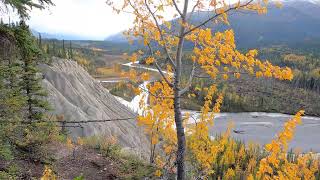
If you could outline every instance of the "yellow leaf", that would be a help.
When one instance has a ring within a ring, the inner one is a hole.
[[[241,75],[239,74],[241,73],[234,73],[234,76],[238,79],[239,79]]]
[[[154,60],[156,60],[152,57],[148,57],[146,60],[146,64],[150,65],[150,64],[154,63]]]
[[[67,140],[66,145],[67,143],[67,148],[70,149],[72,149],[74,146],[72,142],[71,138],[68,137]]]
[[[147,81],[151,78],[150,77],[149,73],[145,73],[147,72],[143,73],[141,76],[141,78],[143,81]]]
[[[155,175],[157,177],[161,177],[162,174],[160,170],[156,170]]]
[[[223,74],[223,78],[224,80],[228,80],[229,76],[227,74]]]
[[[162,5],[158,6],[158,10],[160,11],[164,11],[164,6],[161,4]]]

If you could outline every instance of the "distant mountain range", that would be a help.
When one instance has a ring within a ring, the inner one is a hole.
[[[282,0],[283,7],[281,9],[277,8],[271,3],[268,9],[268,13],[265,15],[260,15],[250,12],[232,12],[229,17],[230,26],[219,24],[220,25],[208,24],[205,28],[210,28],[214,31],[221,31],[232,28],[235,32],[238,46],[243,47],[251,47],[264,46],[270,44],[294,43],[318,40],[320,41],[320,0]],[[45,39],[85,40],[90,38],[88,38],[71,34],[57,33],[59,34],[41,33],[41,37]],[[192,24],[198,24],[208,17],[213,12],[197,12],[192,19]],[[118,33],[110,36],[105,39],[106,41],[119,42],[125,42],[128,40],[123,36],[122,31]],[[39,32],[32,29],[33,35],[38,36]],[[173,24],[178,20],[172,20]]]
[[[320,0],[312,0],[308,1],[304,0],[282,0],[283,7],[279,9],[272,2],[269,6],[267,15],[258,15],[257,13],[240,11],[238,12],[232,12],[229,16],[230,26],[219,24],[220,25],[209,24],[204,28],[210,28],[214,31],[221,31],[232,28],[235,32],[237,42],[240,47],[253,47],[262,46],[270,44],[295,43],[303,41],[320,40]],[[198,24],[207,18],[213,12],[197,12],[191,20],[194,25]],[[115,35],[108,37],[107,40],[112,41],[124,41],[125,39],[121,32]],[[173,23],[177,21],[173,19]]]
[[[106,38],[105,37],[105,41],[110,41],[119,42],[123,42],[127,41],[126,37],[124,36],[122,32],[119,32],[119,33],[109,36]]]

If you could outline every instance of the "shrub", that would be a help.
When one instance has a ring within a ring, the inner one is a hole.
[[[106,157],[113,158],[119,157],[121,152],[121,148],[120,145],[117,144],[117,141],[115,137],[108,138],[103,136],[93,136],[84,139],[84,144],[99,151],[102,155]]]

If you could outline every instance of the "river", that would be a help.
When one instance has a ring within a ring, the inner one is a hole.
[[[252,142],[258,143],[262,145],[271,142],[271,140],[275,138],[277,133],[282,130],[283,124],[293,116],[284,114],[276,113],[252,112],[244,112],[242,113],[220,113],[215,115],[214,125],[210,129],[210,134],[213,138],[217,134],[225,132],[231,120],[234,124],[234,130],[231,135],[234,138],[247,143]],[[311,150],[315,152],[320,152],[320,118],[316,117],[304,116],[302,119],[303,124],[297,127],[294,138],[288,146],[293,149],[299,148],[302,151],[306,152]],[[148,97],[148,93],[144,90],[149,82],[145,82],[139,86],[142,90],[141,94],[134,97],[132,101],[129,102],[117,96],[117,98],[120,102],[139,114],[143,113],[139,107],[139,102],[142,100],[147,102]],[[158,71],[155,69],[131,63],[128,63],[123,65],[126,66],[152,71]],[[183,110],[184,113],[188,112],[196,119],[199,114],[199,112]],[[194,119],[191,117],[188,123],[194,123]]]

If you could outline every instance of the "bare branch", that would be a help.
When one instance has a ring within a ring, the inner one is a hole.
[[[194,13],[196,8],[199,4],[200,0],[197,1],[197,2],[193,7],[191,12],[190,13],[189,19],[190,17],[190,20],[193,15],[193,13]]]
[[[178,6],[175,0],[172,0],[175,7],[180,16],[184,16],[183,15]]]
[[[185,28],[184,23],[186,23],[186,18],[188,7],[189,0],[185,0],[183,12],[182,21],[182,25],[180,26],[179,35],[179,41],[177,46],[176,57],[177,69],[175,75],[175,87],[178,91],[178,94],[180,94],[180,87],[181,69],[182,65],[181,58],[182,60],[183,50],[184,38]]]
[[[145,4],[148,10],[155,22],[157,29],[160,34],[160,36],[161,40],[165,42],[164,36],[161,29],[160,25],[155,15],[152,11],[147,2],[147,0],[145,0]],[[175,70],[176,66],[171,56],[167,47],[166,42],[163,47],[164,47],[164,50],[171,64],[174,68]]]
[[[169,80],[167,78],[164,74],[156,59],[155,58],[155,63],[156,67],[160,74],[164,79],[169,86],[172,87],[173,87],[173,84],[169,82]],[[154,53],[152,48],[149,42],[148,44],[147,44],[149,49],[152,56],[154,57]]]

